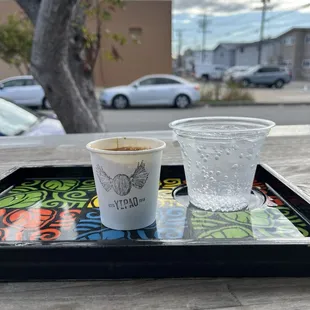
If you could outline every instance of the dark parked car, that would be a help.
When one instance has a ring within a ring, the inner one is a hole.
[[[244,72],[239,72],[231,75],[232,80],[240,84],[244,87],[248,87],[251,85],[262,85],[270,87],[282,88],[283,86],[291,81],[291,72],[286,68],[281,67],[277,66],[255,66]]]
[[[65,134],[64,129],[59,120],[40,115],[36,113],[18,106],[13,103],[1,98],[0,99],[0,136],[15,136],[22,135],[29,136],[52,135],[61,135]]]

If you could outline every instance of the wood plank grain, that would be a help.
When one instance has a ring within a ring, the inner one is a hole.
[[[8,304],[19,306],[27,304],[34,304],[47,303],[51,306],[62,307],[61,309],[113,309],[117,310],[130,309],[142,310],[149,309],[173,309],[177,310],[194,309],[212,309],[235,306],[241,306],[240,302],[230,292],[226,284],[222,282],[206,281],[202,279],[194,280],[148,280],[126,281],[106,281],[71,283],[60,282],[37,284],[34,283],[26,284],[19,283],[15,284],[3,284],[0,295],[0,305],[5,309]],[[25,301],[25,295],[29,297]]]

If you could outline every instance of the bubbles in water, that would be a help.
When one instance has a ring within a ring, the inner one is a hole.
[[[217,171],[216,174],[217,176],[221,175],[221,171]]]
[[[211,171],[208,173],[212,176],[214,172],[212,171]]]
[[[238,168],[238,164],[234,164],[232,167],[232,169],[236,170]]]
[[[215,178],[214,177],[210,177],[209,181],[210,180],[212,182],[216,181],[215,180]]]
[[[226,154],[228,155],[232,154],[231,153],[229,149],[226,149]]]
[[[249,160],[253,159],[252,158],[252,155],[250,154],[245,157]]]
[[[220,156],[218,155],[216,155],[215,158],[215,160],[219,160]]]
[[[243,158],[244,154],[242,153],[240,153],[239,158]]]
[[[224,179],[227,180],[228,178],[227,174],[226,176],[225,174]]]
[[[208,160],[209,159],[205,158],[202,160],[206,163]]]

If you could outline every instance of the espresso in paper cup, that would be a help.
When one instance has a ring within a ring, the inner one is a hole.
[[[87,148],[90,152],[98,199],[102,224],[107,227],[118,230],[134,230],[146,227],[150,225],[155,221],[157,205],[157,201],[160,173],[162,153],[166,145],[163,141],[155,139],[145,138],[111,138],[93,141],[88,144]]]

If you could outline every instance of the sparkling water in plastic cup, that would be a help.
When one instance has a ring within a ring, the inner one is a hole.
[[[206,210],[227,212],[241,210],[245,209],[248,205],[250,199],[252,186],[257,164],[259,161],[259,154],[266,137],[271,129],[276,123],[268,120],[249,118],[227,117],[202,117],[177,120],[169,124],[174,131],[181,147],[184,164],[190,202],[197,207]]]

